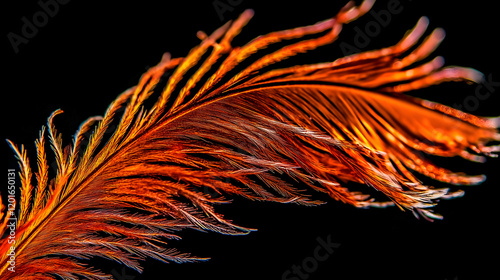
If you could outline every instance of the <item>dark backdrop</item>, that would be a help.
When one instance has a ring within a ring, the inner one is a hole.
[[[183,251],[212,259],[208,262],[192,264],[166,264],[152,260],[146,261],[143,275],[114,263],[103,263],[104,270],[114,272],[117,279],[281,279],[284,272],[311,256],[318,245],[317,237],[341,244],[307,279],[470,279],[497,278],[498,248],[498,208],[499,160],[491,159],[484,165],[469,163],[459,158],[444,162],[446,167],[459,171],[488,175],[488,180],[480,186],[464,187],[467,195],[458,199],[443,202],[435,209],[446,217],[441,221],[430,222],[415,219],[411,214],[394,208],[362,210],[333,201],[321,207],[304,207],[266,203],[254,203],[236,199],[235,203],[217,208],[238,224],[259,230],[246,236],[228,236],[190,231],[182,231],[183,240],[172,244]],[[174,57],[183,56],[200,41],[194,36],[198,30],[210,32],[248,8],[256,10],[254,18],[238,37],[234,45],[240,45],[257,36],[271,31],[311,24],[335,15],[346,1],[211,1],[135,1],[110,4],[96,1],[74,1],[64,4],[28,42],[19,46],[16,54],[6,35],[12,32],[20,35],[24,15],[29,19],[42,8],[34,1],[18,1],[3,9],[4,45],[3,103],[6,113],[4,120],[5,137],[34,151],[33,142],[49,114],[59,107],[66,112],[55,121],[68,140],[81,121],[92,115],[102,114],[110,102],[122,91],[136,84],[142,73],[158,62],[164,52],[171,52]],[[400,0],[403,12],[392,16],[390,23],[374,36],[362,50],[384,47],[396,43],[408,28],[412,27],[421,15],[429,16],[431,28],[444,27],[448,36],[436,54],[445,56],[448,64],[474,67],[499,82],[497,30],[499,26],[494,7],[485,0],[474,1],[459,5],[456,1],[420,1]],[[482,100],[473,99],[475,86],[446,84],[423,91],[420,96],[449,105],[462,105],[463,110],[480,115],[500,115],[498,92]],[[339,41],[353,45],[354,27],[364,28],[374,17],[369,15],[345,27]],[[310,59],[317,61],[330,61],[343,55],[338,43],[334,43]],[[16,167],[13,155],[4,143],[8,167]],[[387,1],[379,1],[373,9],[379,11],[387,8]],[[427,183],[443,188],[447,185],[428,179]]]

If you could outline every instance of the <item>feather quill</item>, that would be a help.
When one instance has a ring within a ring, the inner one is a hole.
[[[334,199],[359,207],[382,207],[393,205],[430,219],[441,217],[429,209],[441,198],[457,197],[462,193],[425,186],[411,171],[454,185],[473,185],[484,181],[484,177],[453,172],[433,164],[422,153],[445,157],[460,156],[468,160],[483,161],[485,156],[496,156],[500,146],[488,144],[499,139],[500,118],[477,117],[433,102],[409,96],[403,93],[448,81],[480,82],[482,75],[473,69],[460,67],[443,67],[443,59],[439,57],[423,63],[444,38],[444,32],[438,28],[422,41],[429,21],[424,17],[396,45],[387,48],[356,54],[325,63],[269,69],[274,64],[335,41],[343,26],[367,12],[374,3],[367,0],[357,7],[350,1],[334,18],[309,26],[275,32],[259,37],[240,47],[232,47],[230,43],[254,14],[249,10],[209,35],[198,32],[201,43],[184,58],[172,58],[166,53],[158,65],[148,70],[136,86],[122,93],[108,108],[103,117],[91,117],[79,127],[70,146],[63,148],[62,137],[56,130],[52,120],[63,111],[57,110],[51,115],[36,142],[38,171],[33,174],[25,149],[9,142],[19,161],[22,187],[15,242],[16,272],[9,271],[8,254],[11,247],[6,238],[2,239],[0,279],[79,279],[108,279],[112,276],[86,265],[85,260],[100,257],[116,261],[141,272],[140,261],[148,257],[167,262],[186,262],[202,260],[168,247],[166,240],[179,238],[176,232],[186,228],[230,234],[244,234],[252,230],[234,224],[215,211],[214,205],[228,202],[224,196],[238,195],[253,200],[314,205],[323,203],[310,197],[307,191],[326,193]],[[367,194],[347,189],[345,182],[362,183],[383,193],[388,201],[376,201]],[[49,180],[46,150],[47,138],[57,163],[57,175]],[[258,51],[293,38],[295,42],[260,57]],[[7,231],[8,214],[2,202],[1,234]],[[148,109],[144,102],[153,95],[158,96],[156,103]],[[214,196],[202,191],[206,187],[220,195]],[[159,87],[163,79],[167,79],[165,87]],[[84,135],[91,131],[87,144]],[[111,126],[118,117],[117,127]]]

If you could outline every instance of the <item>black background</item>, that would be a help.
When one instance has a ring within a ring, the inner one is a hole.
[[[236,199],[235,203],[217,208],[240,225],[259,229],[246,236],[228,236],[190,231],[181,232],[183,240],[171,245],[200,257],[212,257],[208,262],[192,264],[166,264],[152,260],[144,262],[145,270],[142,275],[114,263],[103,263],[103,270],[121,275],[125,279],[281,279],[284,272],[313,254],[314,248],[318,245],[316,238],[329,236],[341,246],[307,279],[478,279],[498,277],[498,209],[499,159],[491,159],[484,165],[454,159],[442,162],[448,168],[475,174],[485,173],[489,179],[480,186],[464,187],[467,195],[458,199],[443,202],[435,209],[446,217],[441,221],[430,222],[415,219],[411,214],[394,208],[362,210],[335,202],[313,208],[269,203],[254,203]],[[209,33],[247,8],[255,9],[255,16],[233,45],[241,45],[259,35],[278,30],[311,24],[335,15],[345,1],[219,1],[223,3],[237,3],[232,11],[224,11],[221,21],[212,1],[137,1],[113,4],[94,1],[73,1],[61,6],[57,14],[15,53],[7,38],[9,31],[20,35],[23,15],[30,19],[40,8],[36,1],[18,1],[3,9],[4,45],[3,105],[5,109],[4,126],[5,137],[34,151],[34,139],[52,111],[61,108],[66,112],[56,119],[56,126],[68,139],[87,116],[103,114],[107,106],[119,93],[136,84],[142,73],[158,62],[165,51],[171,52],[173,57],[185,56],[200,40],[194,36],[199,29]],[[447,64],[473,67],[499,81],[497,32],[498,24],[496,9],[484,0],[473,1],[460,5],[455,1],[418,1],[400,0],[404,10],[390,21],[363,51],[395,44],[410,27],[423,15],[429,16],[431,28],[442,27],[447,31],[447,38],[435,54],[445,56]],[[474,93],[475,86],[447,84],[423,90],[420,96],[449,105],[460,104]],[[330,61],[342,55],[338,43],[343,41],[353,44],[353,26],[363,27],[374,18],[369,15],[346,26],[338,42],[322,49],[314,58],[318,61]],[[498,92],[468,111],[478,115],[500,115]],[[8,167],[16,167],[12,153],[4,143]],[[386,8],[386,1],[378,1],[373,9],[378,11]],[[446,188],[442,183],[426,180],[428,184]]]

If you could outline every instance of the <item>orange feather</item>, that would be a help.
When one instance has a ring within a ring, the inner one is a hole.
[[[22,186],[16,233],[16,273],[9,272],[8,254],[11,246],[4,238],[0,246],[1,260],[0,279],[53,279],[57,276],[69,279],[79,278],[108,279],[109,275],[87,266],[80,260],[101,257],[119,262],[141,272],[140,261],[148,257],[167,262],[186,262],[203,260],[167,247],[166,240],[178,238],[176,231],[188,228],[230,234],[244,234],[252,230],[234,224],[215,211],[214,205],[228,202],[224,196],[240,196],[253,200],[314,205],[323,203],[310,197],[315,192],[327,193],[331,198],[359,207],[383,207],[393,205],[430,219],[441,217],[429,209],[440,199],[459,196],[463,193],[423,185],[412,171],[446,183],[471,186],[483,181],[484,177],[456,173],[438,166],[423,157],[421,153],[445,157],[460,156],[468,160],[483,161],[485,156],[496,156],[500,146],[488,144],[499,139],[500,118],[477,117],[437,103],[408,96],[403,93],[448,81],[480,82],[482,75],[474,69],[460,67],[444,67],[439,57],[422,64],[443,39],[443,30],[437,29],[420,43],[429,21],[424,18],[395,45],[384,49],[356,54],[326,63],[279,68],[274,65],[296,55],[336,41],[343,26],[368,12],[374,1],[364,1],[359,7],[350,2],[333,18],[310,26],[270,33],[255,39],[241,47],[232,47],[232,41],[254,14],[249,10],[209,35],[198,33],[202,42],[184,58],[172,58],[167,53],[158,65],[148,70],[136,86],[124,92],[111,104],[103,117],[92,117],[82,124],[74,137],[72,145],[64,148],[52,120],[63,111],[57,110],[51,115],[36,142],[38,171],[33,174],[24,148],[9,142],[19,161]],[[376,189],[388,198],[384,201],[376,201],[367,194],[347,189],[345,182],[357,182]],[[57,165],[57,175],[49,180],[46,153],[46,138],[52,148]],[[295,41],[265,55],[259,55],[258,51],[291,39]],[[3,217],[0,226],[2,236],[8,229],[8,210],[1,204]],[[152,95],[158,98],[149,108],[145,103]],[[215,196],[202,192],[203,188],[208,188],[221,195]],[[85,134],[90,131],[92,136],[85,140]]]

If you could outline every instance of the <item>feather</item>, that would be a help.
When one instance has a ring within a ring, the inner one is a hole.
[[[167,240],[180,238],[176,232],[187,228],[233,235],[247,233],[252,230],[234,224],[215,211],[214,205],[230,202],[226,197],[239,196],[252,200],[315,205],[323,203],[313,197],[314,192],[324,193],[336,200],[362,208],[394,205],[429,219],[441,218],[429,209],[440,199],[459,196],[463,192],[424,185],[416,176],[415,172],[443,182],[458,185],[473,185],[482,182],[486,177],[456,173],[433,164],[423,154],[445,157],[459,156],[469,160],[483,162],[485,156],[495,156],[500,147],[489,143],[500,140],[500,118],[477,117],[440,104],[410,96],[404,93],[448,81],[480,82],[483,76],[473,68],[445,67],[441,57],[424,62],[445,36],[439,28],[421,41],[429,22],[425,16],[394,46],[347,56],[331,62],[278,68],[279,62],[335,41],[344,25],[370,11],[373,1],[364,1],[359,7],[350,2],[334,18],[309,26],[270,33],[259,37],[240,47],[231,46],[232,41],[254,14],[249,10],[209,35],[198,32],[201,43],[184,58],[172,58],[166,53],[160,63],[146,72],[137,85],[121,94],[108,108],[103,117],[91,117],[79,127],[70,146],[63,147],[62,137],[56,130],[52,120],[63,111],[57,110],[51,115],[35,143],[37,152],[37,172],[33,174],[25,148],[8,141],[19,161],[21,184],[20,209],[14,246],[3,239],[0,248],[2,263],[0,279],[79,279],[108,279],[112,277],[87,265],[84,261],[97,257],[113,260],[141,272],[140,262],[148,257],[166,262],[187,262],[205,260],[168,247]],[[349,189],[347,182],[361,183],[387,196],[386,201],[376,201],[367,194]],[[57,166],[57,174],[50,180],[46,151],[46,144],[51,146]],[[0,232],[4,235],[9,228],[9,213],[3,203]],[[16,272],[9,271],[9,254],[15,246]],[[280,43],[282,47],[262,56],[259,51]],[[151,107],[146,102],[153,96],[158,98]],[[211,194],[202,191],[211,188]]]

